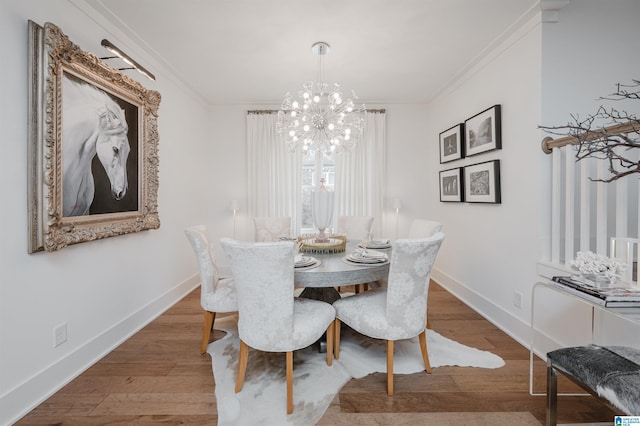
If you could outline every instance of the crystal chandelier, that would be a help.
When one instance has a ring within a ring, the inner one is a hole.
[[[344,98],[338,82],[331,87],[323,81],[323,57],[330,51],[330,46],[324,42],[317,42],[312,45],[312,50],[318,57],[318,72],[316,81],[308,81],[303,84],[303,90],[299,91],[297,99],[288,92],[278,113],[277,130],[285,140],[291,152],[296,152],[300,147],[306,155],[323,155],[330,157],[335,153],[341,153],[349,151],[356,145],[362,135],[366,110],[364,105],[356,105],[357,97],[353,91],[351,97]]]

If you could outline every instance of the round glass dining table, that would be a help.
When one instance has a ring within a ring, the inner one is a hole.
[[[369,283],[388,278],[389,269],[389,261],[379,264],[359,264],[343,259],[357,247],[358,242],[348,242],[345,252],[326,254],[310,254],[306,255],[320,260],[320,265],[306,268],[295,268],[294,283],[296,287],[305,287],[299,297],[320,300],[331,303],[341,298],[335,287]],[[391,248],[379,251],[386,253],[390,258]]]

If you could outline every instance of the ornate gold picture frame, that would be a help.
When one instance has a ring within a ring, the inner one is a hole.
[[[161,97],[158,92],[146,89],[138,82],[107,66],[94,54],[82,50],[54,25],[47,22],[43,27],[29,20],[29,45],[30,53],[28,182],[29,236],[29,253],[58,250],[69,245],[156,228],[160,226],[157,208],[158,178],[158,142],[157,117]]]

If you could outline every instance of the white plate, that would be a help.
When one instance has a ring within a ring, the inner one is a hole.
[[[320,265],[321,263],[322,262],[318,259],[313,258],[313,262],[307,265],[299,266],[295,266],[294,270],[305,270],[314,268]]]
[[[365,249],[388,249],[392,247],[392,245],[390,241],[385,241],[387,242],[382,241],[370,240],[366,240],[361,242],[361,243],[357,246]]]
[[[387,261],[387,258],[372,258],[359,256],[351,255],[347,255],[345,258],[351,262],[369,264],[374,264],[383,263]]]
[[[294,266],[297,268],[309,266],[315,263],[316,259],[312,257],[308,256],[303,256],[301,260],[295,263]]]
[[[375,259],[382,259],[386,260],[388,258],[387,254],[380,251],[375,250],[371,249],[357,249],[349,255],[354,258]]]
[[[378,244],[371,242],[367,243],[365,245],[367,249],[387,249],[392,247],[393,246],[389,243],[385,244]]]

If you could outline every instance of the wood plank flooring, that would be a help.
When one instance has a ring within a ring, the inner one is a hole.
[[[439,286],[432,282],[429,299],[429,315],[432,328],[444,336],[473,347],[491,351],[504,358],[506,365],[499,369],[448,367],[434,368],[432,374],[395,375],[395,396],[386,395],[386,375],[381,373],[351,381],[338,393],[319,425],[532,425],[545,424],[545,398],[528,394],[529,351]],[[203,315],[199,303],[198,288],[162,315],[40,405],[16,424],[22,425],[214,425],[218,422],[210,355],[199,355]],[[558,421],[562,423],[611,422],[615,413],[591,396],[579,397],[559,397]],[[536,358],[534,383],[536,392],[545,392],[545,364]],[[577,391],[576,386],[560,379],[560,391]],[[221,338],[223,333],[213,331],[212,340]]]

